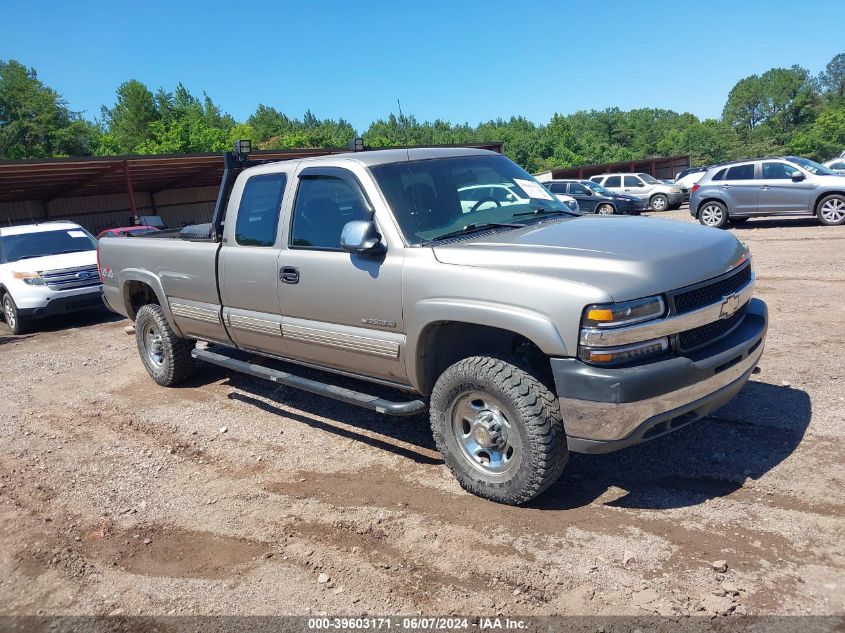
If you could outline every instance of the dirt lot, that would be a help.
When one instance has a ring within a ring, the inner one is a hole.
[[[433,447],[425,418],[391,420],[319,398],[209,368],[183,389],[160,389],[145,374],[124,321],[100,317],[48,324],[48,332],[15,338],[0,324],[3,403],[0,413],[0,614],[379,614],[383,613],[638,614],[845,614],[845,306],[845,230],[821,227],[811,221],[755,220],[733,231],[751,246],[758,275],[758,295],[768,302],[771,314],[770,334],[761,370],[733,402],[710,418],[651,443],[606,456],[574,456],[560,482],[528,508],[503,507],[468,495],[453,481]],[[685,210],[660,215],[691,222]],[[726,560],[726,573],[714,571],[712,562]]]

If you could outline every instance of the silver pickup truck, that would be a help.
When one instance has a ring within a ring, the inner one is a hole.
[[[144,367],[158,384],[169,387],[188,377],[198,359],[387,414],[410,415],[429,409],[433,435],[448,467],[466,490],[501,503],[521,504],[540,494],[560,476],[570,451],[598,453],[617,450],[673,431],[721,407],[744,386],[762,354],[767,328],[767,306],[752,296],[755,280],[748,249],[729,232],[653,218],[575,215],[536,180],[504,156],[483,150],[418,148],[359,152],[263,164],[230,154],[212,223],[143,237],[100,240],[98,256],[106,304],[135,322],[137,344]],[[329,372],[324,382],[238,359],[239,349],[397,388],[392,399],[333,385]],[[462,200],[462,192],[485,186],[514,190],[514,196]]]

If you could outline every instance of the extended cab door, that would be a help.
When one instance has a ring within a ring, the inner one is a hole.
[[[355,220],[371,220],[374,216],[372,199],[382,205],[382,215],[374,217],[380,233],[384,235],[384,222],[391,221],[375,189],[368,196],[361,183],[368,180],[362,167],[361,178],[345,167],[310,167],[304,162],[293,183],[297,189],[285,244],[279,259],[280,277],[279,300],[283,317],[283,336],[290,358],[344,371],[376,377],[394,382],[405,383],[401,274],[404,255],[401,244],[389,244],[386,253],[376,256],[347,253],[340,248],[341,231],[346,223]]]
[[[220,255],[220,288],[223,307],[223,318],[231,338],[238,346],[276,355],[284,355],[285,350],[281,328],[281,317],[278,300],[279,271],[278,262],[282,239],[280,227],[281,210],[291,186],[294,166],[273,165],[272,170],[258,171],[244,180],[237,182],[231,194]]]
[[[810,191],[812,186],[804,174],[798,168],[780,161],[764,161],[762,165],[761,178],[758,182],[759,186],[758,209],[759,213],[807,213],[810,208]],[[805,177],[801,180],[794,182],[792,178],[795,173]]]

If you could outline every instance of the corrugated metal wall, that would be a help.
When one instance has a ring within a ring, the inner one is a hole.
[[[114,194],[82,197],[61,198],[45,203],[38,201],[0,203],[0,221],[3,225],[55,220],[64,220],[76,222],[95,234],[104,229],[128,225],[131,215],[128,195],[124,194]],[[168,227],[180,227],[187,224],[210,222],[218,187],[201,187],[166,190],[153,195],[146,192],[136,192],[135,199],[138,215],[156,215],[152,205]]]

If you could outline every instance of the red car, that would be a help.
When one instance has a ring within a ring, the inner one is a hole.
[[[105,230],[99,233],[96,237],[98,239],[105,237],[121,237],[143,235],[160,230],[158,228],[151,226],[141,225],[139,226],[124,227]]]

